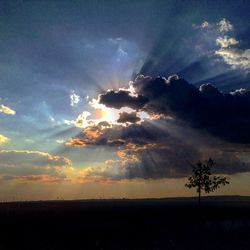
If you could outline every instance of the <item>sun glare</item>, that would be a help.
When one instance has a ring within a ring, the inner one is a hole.
[[[119,112],[116,110],[115,110],[108,108],[103,108],[101,111],[101,116],[100,120],[111,122],[115,122],[119,117]]]

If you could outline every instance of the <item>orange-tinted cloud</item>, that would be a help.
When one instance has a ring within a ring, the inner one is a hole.
[[[71,160],[65,157],[50,154],[46,152],[35,151],[21,150],[1,150],[0,153],[1,162],[0,165],[0,176],[1,180],[9,180],[28,181],[37,182],[35,181],[44,182],[54,182],[67,179],[66,173],[68,169],[72,168],[72,164]]]

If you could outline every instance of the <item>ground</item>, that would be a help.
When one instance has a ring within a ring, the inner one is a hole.
[[[197,200],[193,198],[154,199],[132,200],[92,200],[70,201],[45,201],[0,203],[1,232],[0,237],[0,249],[35,249],[39,250],[56,249],[139,249],[228,249],[250,250],[250,197],[229,196],[231,197],[204,197],[201,209],[197,205]]]

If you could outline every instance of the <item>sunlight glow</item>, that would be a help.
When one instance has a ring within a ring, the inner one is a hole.
[[[104,108],[106,109],[102,109],[102,115],[101,120],[102,120],[110,122],[115,122],[119,117],[119,115],[117,111],[113,110],[114,109]]]

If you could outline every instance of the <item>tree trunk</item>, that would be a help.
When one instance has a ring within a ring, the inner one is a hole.
[[[200,208],[201,202],[201,189],[199,189],[198,196],[198,204]]]

